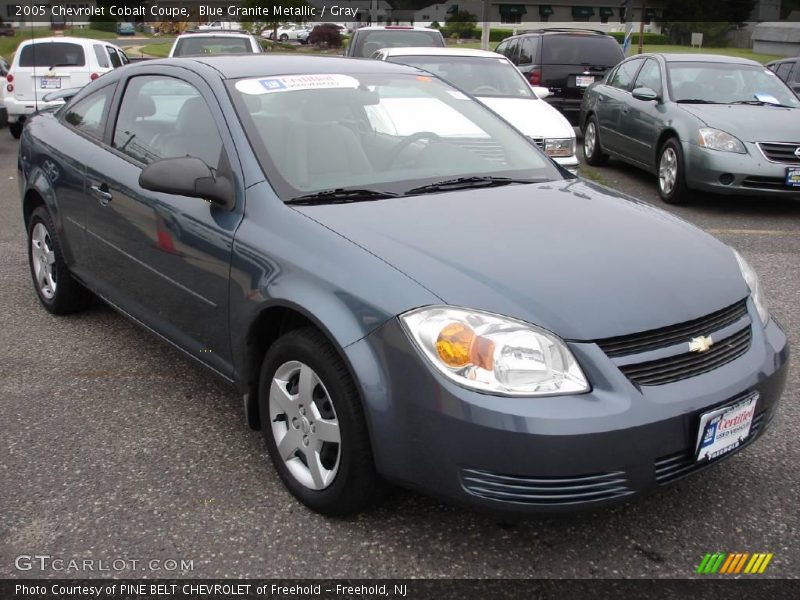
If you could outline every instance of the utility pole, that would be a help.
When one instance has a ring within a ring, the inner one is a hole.
[[[646,0],[642,0],[640,20],[639,33],[638,53],[642,54],[643,52],[644,26],[646,9]]]
[[[481,50],[488,50],[490,41],[490,29],[491,29],[489,20],[490,4],[490,0],[482,0],[482,17]]]

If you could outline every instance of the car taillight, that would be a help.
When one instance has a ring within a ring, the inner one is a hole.
[[[9,83],[13,82],[14,78],[13,74],[9,73],[6,76],[6,78]]]
[[[13,84],[8,84],[6,88],[8,92],[12,92],[14,91],[14,87]]]
[[[91,73],[90,78],[93,82],[95,80],[100,76],[96,73]]]
[[[532,69],[528,75],[530,84],[537,86],[541,84],[541,76],[542,74],[540,69]]]

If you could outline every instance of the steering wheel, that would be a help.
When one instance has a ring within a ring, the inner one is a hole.
[[[413,134],[407,137],[400,142],[393,148],[389,157],[388,164],[391,168],[405,149],[415,142],[425,139],[432,141],[440,141],[441,139],[439,135],[435,133],[427,131],[422,131]]]
[[[470,91],[472,94],[478,96],[484,93],[493,94],[499,94],[499,90],[498,90],[492,86],[488,85],[482,85]]]

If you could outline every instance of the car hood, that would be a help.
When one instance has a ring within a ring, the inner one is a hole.
[[[564,116],[546,102],[538,99],[514,98],[478,97],[479,101],[486,105],[505,119],[512,125],[527,136],[538,138],[568,138],[575,137],[574,130]]]
[[[591,183],[574,180],[442,193],[359,203],[293,207],[324,226],[335,231],[408,275],[449,304],[494,312],[534,323],[571,340],[591,340],[658,328],[703,316],[746,297],[749,293],[731,250],[713,237],[674,216]]]
[[[684,104],[680,107],[703,121],[707,126],[725,131],[746,142],[770,141],[800,141],[800,109],[775,107],[740,105],[690,105]]]

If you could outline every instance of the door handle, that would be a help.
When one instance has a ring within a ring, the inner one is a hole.
[[[106,183],[91,185],[90,188],[94,196],[98,199],[99,203],[103,206],[107,206],[110,201],[112,200],[113,196],[110,192]]]

